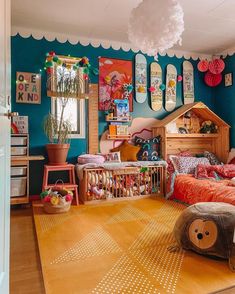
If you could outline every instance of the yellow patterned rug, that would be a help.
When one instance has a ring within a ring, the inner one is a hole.
[[[113,294],[120,293],[137,294],[168,293],[177,294],[192,293],[199,294],[208,293],[226,287],[234,285],[235,275],[229,271],[226,261],[210,259],[191,252],[180,251],[172,254],[166,248],[175,242],[172,233],[175,221],[185,207],[177,203],[159,198],[157,199],[146,198],[130,201],[108,202],[71,208],[69,213],[57,215],[49,215],[44,213],[41,204],[34,204],[33,209],[42,267],[45,286],[47,294]]]

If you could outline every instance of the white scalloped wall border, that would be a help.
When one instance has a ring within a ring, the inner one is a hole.
[[[228,56],[233,56],[235,53],[235,46],[230,48],[229,48],[221,52],[219,55],[222,55],[224,59],[225,58]]]
[[[24,38],[28,38],[32,36],[35,40],[40,40],[44,38],[48,41],[52,41],[56,40],[61,43],[69,42],[70,44],[75,45],[79,43],[84,46],[90,45],[97,49],[100,45],[105,49],[111,48],[115,50],[122,50],[126,52],[131,50],[135,53],[141,51],[137,48],[130,45],[132,44],[113,41],[103,40],[94,39],[90,40],[86,38],[80,37],[73,35],[67,35],[55,32],[43,32],[36,30],[29,29],[21,27],[12,27],[11,35],[14,36],[19,35]],[[208,59],[208,60],[212,59],[212,55],[176,50],[169,50],[166,52],[158,55],[164,56],[181,58],[197,60],[200,59]],[[145,54],[147,52],[141,52]]]

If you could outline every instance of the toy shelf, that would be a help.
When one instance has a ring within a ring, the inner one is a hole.
[[[107,138],[109,140],[129,140],[131,138],[131,134],[127,135],[109,135],[108,133]]]
[[[130,116],[125,118],[119,117],[107,118],[106,116],[106,122],[118,122],[127,123],[132,121],[132,117]]]
[[[184,134],[180,134],[176,133],[176,134],[171,133],[167,133],[166,136],[169,138],[178,138],[176,137],[183,138],[181,137],[185,138],[189,137],[187,138],[215,138],[219,136],[219,134],[217,133],[210,134],[198,133]]]

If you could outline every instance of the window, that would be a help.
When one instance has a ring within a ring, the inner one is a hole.
[[[71,138],[85,138],[85,100],[83,99],[77,99],[69,98],[65,108],[64,117],[65,120],[69,120],[71,124],[72,129]],[[52,105],[51,106],[51,113],[57,117],[60,117],[61,113],[61,103],[60,98],[52,98],[51,101]]]
[[[85,138],[85,99],[76,99],[69,96],[72,98],[66,99],[66,104],[63,116],[64,120],[69,120],[71,124],[72,129],[71,138]],[[73,79],[76,79],[76,74],[72,67],[78,62],[78,59],[74,58],[60,56],[59,58],[71,66],[69,68],[65,68],[60,65],[55,65],[53,69],[51,84],[53,90],[57,88],[56,84],[62,76],[62,79],[69,77]],[[61,114],[62,108],[62,104],[63,98],[51,98],[51,113],[59,119]],[[76,89],[74,93],[76,97]],[[63,89],[65,88],[60,88]],[[83,77],[83,73],[82,74]]]

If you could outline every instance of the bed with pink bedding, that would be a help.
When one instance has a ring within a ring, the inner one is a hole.
[[[227,164],[225,165],[198,165],[196,170],[195,175],[189,174],[179,174],[173,173],[171,176],[171,184],[168,180],[168,190],[171,186],[171,193],[168,194],[170,199],[176,199],[182,202],[189,204],[194,204],[198,202],[224,202],[229,203],[235,205],[235,181],[231,179],[235,177],[235,164]]]

